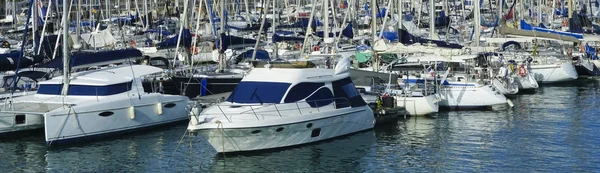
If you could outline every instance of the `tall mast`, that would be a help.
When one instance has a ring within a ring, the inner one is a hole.
[[[13,29],[16,29],[17,20],[18,20],[16,12],[16,5],[15,0],[13,0],[12,3],[13,15],[12,13],[13,19]]]
[[[63,5],[62,3],[63,8],[62,21],[62,43],[63,65],[63,83],[61,95],[66,96],[68,92],[69,84],[69,78],[70,78],[69,74],[70,70],[69,66],[69,62],[68,41],[67,42],[68,36],[68,12],[69,14],[67,0],[63,0]]]
[[[144,0],[144,6],[145,22],[144,29],[147,30],[149,25],[149,15],[150,17],[148,10],[148,5],[147,0]]]
[[[435,5],[434,0],[429,0],[430,17],[429,28],[430,35],[430,39],[434,40],[435,39],[437,40],[438,38],[434,36],[435,34]],[[480,0],[476,0],[474,1],[478,1]]]
[[[76,19],[77,24],[76,25],[76,35],[74,39],[74,48],[77,49],[80,47],[79,42],[79,38],[81,34],[81,0],[77,0],[78,2],[77,12]]]
[[[256,39],[257,41],[254,46],[253,53],[251,59],[254,61],[256,57],[256,54],[259,43],[261,39],[262,35],[263,28],[265,23],[268,9],[269,6],[267,5],[263,5],[264,9],[260,11],[259,15],[261,19],[261,23],[259,29],[258,35]],[[269,2],[269,0],[265,0],[267,1],[263,4],[268,4]]]
[[[44,17],[44,26],[43,24],[42,30],[40,34],[40,38],[37,48],[35,50],[35,54],[38,56],[41,50],[41,46],[39,46],[43,40],[44,38],[43,36],[46,30],[46,26],[48,25],[47,18],[48,20],[48,15],[52,13],[52,8],[51,8],[53,3],[51,2],[53,1],[49,1],[46,13]]]
[[[475,42],[475,46],[478,47],[479,47],[480,35],[480,26],[481,28],[480,21],[480,0],[474,0],[474,34],[473,41]]]
[[[33,0],[32,9],[31,13],[33,18],[32,23],[32,30],[34,49],[32,50],[36,50],[38,49],[38,45],[37,32],[39,19],[38,12],[37,0]],[[34,51],[34,54],[37,55],[37,51]]]
[[[571,19],[572,17],[572,6],[573,8],[572,0],[568,0],[568,18]]]
[[[538,7],[537,14],[538,19],[538,23],[542,23],[543,22],[542,19],[542,3],[541,5],[542,1],[540,0],[538,0],[537,7]]]
[[[402,0],[397,0],[398,10],[398,29],[404,29],[402,28],[403,14],[403,4]]]
[[[187,16],[188,4],[188,0],[184,0],[184,7],[183,12],[184,13],[180,14],[180,27],[178,36],[178,40],[176,46],[176,51],[179,52],[179,48],[182,41],[181,41],[183,33],[183,30],[186,25],[187,27]],[[183,60],[181,59],[183,61],[186,59],[184,58]],[[186,52],[188,51],[183,51]],[[174,63],[173,65],[175,65]],[[187,54],[186,55],[187,57]]]
[[[110,6],[109,2],[111,1],[109,0],[105,0],[105,4],[106,8],[105,6],[106,10],[106,19],[109,19],[110,21],[110,7],[108,6]]]
[[[272,24],[273,32],[273,37],[274,37],[276,33],[277,21],[278,23],[277,18],[278,18],[276,14],[277,8],[277,0],[273,0],[273,20],[273,26]],[[278,59],[278,46],[277,42],[273,42],[274,50],[273,54],[275,54],[272,56],[276,58],[274,59]],[[260,29],[259,32],[260,34]]]
[[[417,26],[421,26],[420,24],[422,16],[423,1],[422,1],[420,2],[419,3],[418,15],[417,22]]]
[[[329,42],[330,41],[329,36],[329,0],[323,0],[323,8],[322,6],[324,22],[323,24],[324,26],[324,35],[323,40],[324,38],[324,43],[327,45]]]
[[[221,32],[220,37],[225,34],[225,21],[226,21],[224,13],[225,13],[225,2],[224,0],[220,0],[220,30]],[[226,58],[224,53],[220,51],[219,52],[219,59],[218,72],[223,72],[225,63],[225,61],[224,59]],[[220,44],[219,49],[223,49],[223,38],[220,38]],[[224,49],[223,51],[225,51]]]
[[[92,19],[93,17],[92,8],[93,10],[92,3],[91,1],[88,1],[87,6],[88,4],[88,8],[87,9],[89,13],[89,20],[90,24],[92,24],[93,26],[94,23]]]
[[[503,12],[502,12],[504,4],[504,0],[498,0],[498,7],[497,5],[498,10],[497,17],[498,15],[498,19],[499,21],[502,17],[503,19]]]
[[[377,31],[376,25],[377,27],[376,20],[376,16],[377,18],[376,12],[377,14],[376,5],[376,0],[371,0],[371,13],[372,17],[371,26],[372,38],[373,42],[376,41],[377,37],[376,31]]]
[[[554,20],[554,13],[556,12],[554,12],[556,9],[556,4],[555,0],[551,0],[552,2],[552,10],[549,14],[550,18],[550,22],[553,22]]]
[[[252,23],[250,19],[250,12],[248,4],[248,0],[246,0],[244,1],[245,5],[245,10],[246,22],[250,24],[251,28],[253,24]]]
[[[311,10],[309,19],[306,31],[306,33],[302,46],[300,53],[301,58],[304,54],[304,51],[308,41],[308,36],[312,34],[313,33],[313,29],[315,29],[316,28],[312,28],[312,26],[314,15],[316,3],[316,0],[311,0]],[[309,56],[305,57],[308,58],[308,57]]]

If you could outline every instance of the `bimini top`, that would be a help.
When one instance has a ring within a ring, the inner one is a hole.
[[[85,71],[72,74],[70,84],[73,85],[81,85],[104,86],[118,84],[127,82],[131,82],[134,77],[137,78],[147,75],[162,72],[163,69],[156,67],[144,65],[124,65],[120,66],[112,67],[107,68],[89,71]],[[59,76],[47,81],[40,82],[41,85],[48,84],[63,84],[63,76]]]

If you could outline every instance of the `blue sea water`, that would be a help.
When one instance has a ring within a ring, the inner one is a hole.
[[[69,146],[49,147],[45,145],[43,134],[35,134],[18,138],[0,140],[0,170],[7,172],[270,172],[596,172],[600,170],[600,120],[597,107],[600,103],[600,81],[593,79],[584,79],[574,83],[541,87],[533,93],[510,97],[515,104],[515,108],[490,111],[464,111],[442,112],[430,117],[412,117],[400,120],[395,124],[380,126],[375,129],[339,138],[308,145],[248,154],[219,156],[204,139],[198,136],[182,138],[186,128],[184,124],[103,140]]]

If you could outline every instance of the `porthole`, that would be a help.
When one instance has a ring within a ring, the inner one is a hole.
[[[261,130],[255,130],[250,133],[254,134],[257,134],[261,132]]]
[[[317,129],[313,129],[311,135],[311,137],[318,137],[320,134],[321,129],[319,128],[315,128]]]
[[[15,124],[25,124],[26,116],[23,114],[18,114],[20,115],[16,115],[15,118]]]
[[[280,132],[284,130],[284,127],[280,127],[276,129],[276,132]]]
[[[163,106],[166,108],[171,108],[176,106],[176,104],[174,103],[168,103]]]
[[[104,111],[106,112],[99,113],[99,116],[105,117],[113,115],[114,113],[110,111]]]
[[[314,125],[312,123],[308,123],[306,126],[308,128],[310,128]]]

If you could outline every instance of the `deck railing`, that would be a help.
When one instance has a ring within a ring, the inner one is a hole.
[[[261,121],[266,119],[265,116],[270,117],[278,117],[282,118],[286,116],[302,115],[312,113],[317,113],[326,110],[334,110],[340,108],[350,107],[350,101],[346,98],[341,97],[337,98],[333,98],[314,100],[307,100],[290,103],[265,104],[259,105],[220,105],[216,104],[215,106],[219,109],[220,114],[226,118],[229,123],[233,122],[234,116],[254,116],[257,120]],[[229,113],[227,111],[230,108],[249,108],[249,110],[241,111],[243,112]],[[206,115],[206,113],[204,112],[197,116]]]

